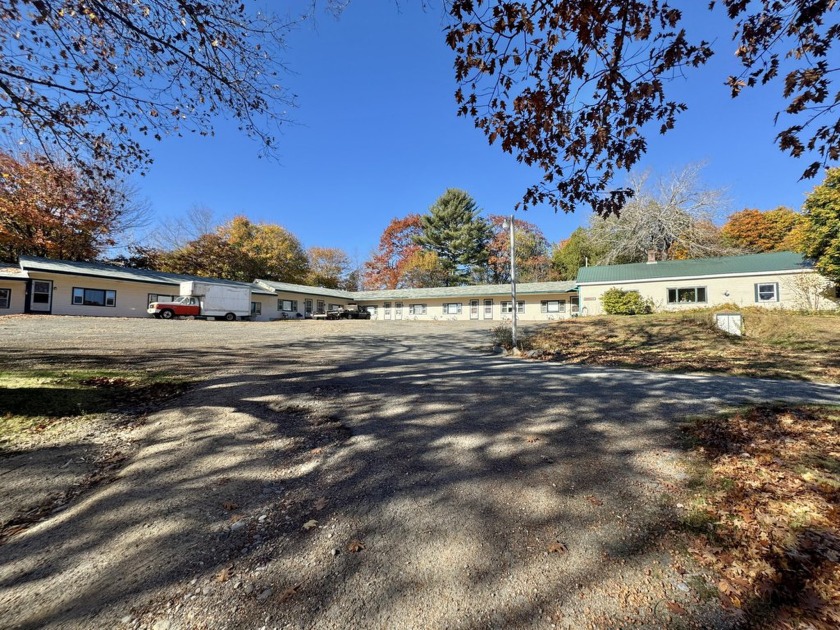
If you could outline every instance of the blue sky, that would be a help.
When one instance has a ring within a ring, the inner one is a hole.
[[[221,220],[241,213],[254,220],[284,225],[307,246],[340,247],[364,261],[390,219],[426,210],[448,186],[466,189],[486,213],[509,214],[527,186],[540,176],[486,141],[469,119],[456,117],[451,52],[443,42],[443,22],[439,9],[422,10],[420,0],[374,2],[355,0],[338,19],[326,14],[290,35],[285,63],[294,72],[285,83],[296,94],[299,107],[288,112],[294,121],[279,139],[280,162],[258,158],[260,145],[237,132],[234,125],[219,120],[216,138],[170,138],[150,146],[155,162],[145,177],[135,179],[141,195],[148,199],[156,217],[179,216],[195,205],[211,208]],[[707,164],[702,175],[705,187],[726,189],[732,211],[748,207],[768,209],[784,204],[799,210],[806,194],[820,181],[797,181],[806,163],[785,156],[773,146],[773,116],[778,108],[778,84],[750,91],[733,101],[723,83],[727,73],[738,70],[733,55],[722,51],[707,66],[676,82],[671,89],[690,106],[670,134],[649,136],[649,150],[640,167],[661,175],[699,161]],[[540,226],[551,242],[567,237],[577,226],[588,223],[591,212],[582,208],[572,215],[558,214],[547,208],[535,208],[517,215]],[[690,24],[700,35],[717,40],[731,50],[730,25],[719,13],[711,14],[698,6]]]

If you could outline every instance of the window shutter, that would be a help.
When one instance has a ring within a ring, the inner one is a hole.
[[[546,313],[547,311],[547,301],[541,301],[541,313]]]
[[[756,303],[760,302],[759,301],[759,284],[754,284],[754,298]]]

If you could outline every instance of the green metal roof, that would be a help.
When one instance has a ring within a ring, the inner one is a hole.
[[[792,271],[807,269],[812,269],[812,265],[799,254],[792,252],[772,252],[767,253],[714,258],[662,261],[654,263],[640,263],[584,267],[580,268],[577,277],[577,284],[621,282],[683,277],[706,277],[710,276]]]
[[[499,285],[470,285],[464,286],[385,290],[356,292],[352,295],[357,301],[429,299],[440,298],[477,297],[495,295],[510,295],[511,287],[509,283]],[[550,294],[571,292],[575,291],[576,283],[571,281],[565,282],[555,282],[523,283],[517,284],[517,294]]]
[[[18,268],[14,268],[4,267],[0,266],[0,278],[8,280],[17,280],[24,281],[28,279],[26,272]]]
[[[194,281],[233,286],[247,286],[255,293],[269,295],[273,293],[262,287],[243,282],[239,282],[213,278],[207,278],[183,274],[177,274],[150,270],[121,267],[102,263],[56,260],[27,256],[21,256],[19,260],[20,268],[24,271],[36,271],[97,277],[134,282],[164,284],[176,286],[182,282]]]
[[[303,285],[258,279],[254,281],[262,286],[275,292],[286,292],[329,297],[333,297],[346,300],[352,300],[354,294],[350,292],[341,290],[324,288],[315,286]]]

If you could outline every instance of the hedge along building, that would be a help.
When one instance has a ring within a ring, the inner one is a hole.
[[[498,285],[481,285],[354,292],[353,297],[360,307],[369,309],[373,318],[383,320],[500,320],[512,318],[513,308],[510,284]],[[517,283],[517,318],[528,321],[549,320],[572,316],[578,313],[578,295],[574,282]]]
[[[265,304],[269,313],[275,302],[273,292],[252,284],[140,269],[125,268],[98,263],[64,261],[22,256],[19,262],[23,282],[18,284],[18,295],[12,294],[14,308],[8,312],[44,314],[125,317],[147,317],[146,307],[153,301],[168,301],[180,294],[180,282],[199,281],[219,284],[250,287],[252,315],[256,319],[269,319],[262,312]],[[0,276],[0,287],[6,286],[4,277]]]
[[[651,300],[656,311],[686,309],[731,304],[741,307],[753,306],[810,310],[831,310],[837,308],[836,287],[816,272],[811,264],[800,255],[791,251],[727,257],[669,261],[586,267],[580,269],[576,279],[581,299],[581,314],[594,315],[604,313],[601,297],[611,288],[638,291],[642,297]]]

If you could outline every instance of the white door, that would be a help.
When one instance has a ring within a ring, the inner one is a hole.
[[[474,320],[479,318],[479,300],[470,300],[470,319]]]
[[[51,313],[52,289],[53,282],[49,280],[32,280],[30,295],[30,300],[29,307],[31,312],[36,313]]]

